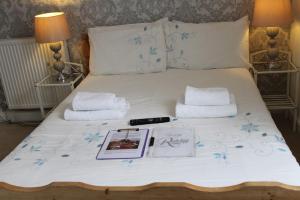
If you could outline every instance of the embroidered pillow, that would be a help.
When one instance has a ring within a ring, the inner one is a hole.
[[[225,22],[196,24],[179,22],[170,22],[165,25],[166,42],[167,52],[167,67],[174,68],[197,69],[225,68],[236,67],[249,67],[249,28],[248,17],[244,17],[234,22]]]
[[[90,28],[88,32],[90,40],[90,71],[92,75],[107,74],[141,73],[161,72],[166,70],[166,51],[163,27],[163,23],[168,19],[164,19],[153,23],[133,24],[107,27],[100,27]]]

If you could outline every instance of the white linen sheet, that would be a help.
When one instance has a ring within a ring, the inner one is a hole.
[[[300,168],[273,121],[263,102],[257,89],[247,69],[236,68],[238,69],[223,69],[190,71],[179,69],[170,70],[166,72],[154,74],[102,76],[88,76],[78,88],[65,100],[61,103],[49,117],[7,157],[0,164],[0,181],[19,186],[28,187],[42,186],[54,182],[66,181],[71,182],[80,182],[100,186],[138,186],[156,182],[185,182],[199,186],[212,187],[229,186],[250,181],[273,181],[296,186],[300,186]],[[96,156],[109,129],[127,128],[128,119],[144,117],[174,116],[177,99],[182,96],[187,85],[192,85],[196,87],[225,87],[235,95],[239,113],[236,117],[205,119],[181,119],[168,123],[141,127],[145,128],[162,127],[186,127],[195,129],[196,151],[196,158],[145,158],[133,160],[96,160]],[[108,121],[70,122],[63,119],[64,110],[70,103],[77,91],[90,91],[115,93],[126,98],[132,104],[125,120]]]

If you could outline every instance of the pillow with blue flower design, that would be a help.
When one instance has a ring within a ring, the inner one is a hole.
[[[249,67],[249,24],[247,16],[233,22],[222,22],[202,23],[198,24],[178,22],[177,21],[169,22],[165,25],[167,56],[167,67],[173,68],[196,69],[232,68],[233,67]]]
[[[90,72],[94,75],[99,75],[137,73],[148,73],[161,72],[166,70],[166,50],[163,27],[163,23],[168,19],[163,19],[153,23],[147,23],[100,27],[91,28],[88,30],[90,43]]]

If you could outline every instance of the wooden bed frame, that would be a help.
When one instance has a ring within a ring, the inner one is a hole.
[[[272,200],[300,200],[300,187],[296,187],[272,182],[267,182],[245,183],[233,186],[220,188],[210,188],[200,187],[185,183],[155,183],[143,186],[135,187],[103,187],[93,186],[81,183],[69,182],[53,183],[44,187],[28,188],[19,187],[0,182],[0,199],[3,200],[100,200],[104,199],[111,200],[180,200],[186,199],[195,200]]]

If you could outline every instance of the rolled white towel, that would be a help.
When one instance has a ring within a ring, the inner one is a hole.
[[[209,118],[226,117],[233,116],[237,115],[237,107],[234,96],[230,94],[230,104],[226,105],[208,106],[200,106],[186,105],[182,102],[184,98],[182,98],[177,102],[176,107],[176,117],[181,118]]]
[[[106,110],[86,111],[73,111],[71,108],[67,108],[64,113],[64,119],[68,121],[88,121],[107,120],[115,120],[124,118],[128,110],[127,109],[119,110]]]
[[[189,86],[186,87],[184,103],[187,105],[201,106],[210,105],[226,105],[230,104],[230,95],[228,89],[224,88],[197,88]]]
[[[127,109],[129,105],[127,101],[123,98],[116,97],[116,95],[111,93],[103,93],[83,92],[78,92],[73,99],[72,104],[72,109],[75,111],[91,111],[95,110],[116,109]]]

